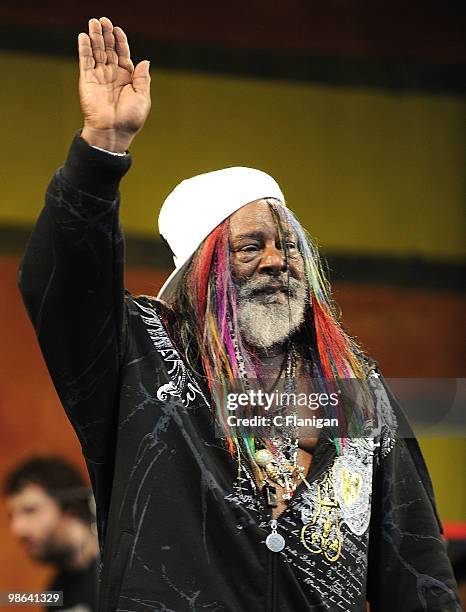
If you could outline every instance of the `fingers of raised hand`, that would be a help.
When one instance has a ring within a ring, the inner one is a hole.
[[[114,30],[112,22],[107,17],[103,17],[99,19],[102,28],[102,32],[108,64],[118,64],[118,56],[115,49],[115,41]]]
[[[130,51],[128,41],[125,33],[120,27],[116,26],[113,30],[116,46],[116,50],[118,57],[118,62],[119,66],[132,72],[134,69],[134,67],[130,57]]]
[[[89,35],[82,33],[79,37],[79,45],[80,65],[81,69],[89,69],[94,68],[99,64],[115,64],[132,73],[134,70],[134,66],[131,60],[128,41],[125,32],[119,27],[114,27],[111,21],[106,16],[99,19],[94,18],[89,20]]]
[[[105,50],[105,44],[102,29],[102,25],[98,19],[93,18],[89,20],[89,36],[91,43],[93,55],[96,64],[102,63],[105,64],[107,63],[107,54]]]
[[[85,33],[80,33],[78,37],[78,46],[79,62],[80,70],[84,71],[95,68],[95,64],[90,37]]]

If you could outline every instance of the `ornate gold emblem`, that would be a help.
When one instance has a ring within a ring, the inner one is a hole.
[[[325,476],[321,483],[317,484],[317,498],[316,509],[310,521],[304,525],[301,531],[301,541],[304,547],[310,552],[314,554],[322,554],[331,562],[337,561],[340,555],[342,547],[342,537],[339,524],[338,509],[338,505],[333,494],[333,483],[331,475],[331,470]]]

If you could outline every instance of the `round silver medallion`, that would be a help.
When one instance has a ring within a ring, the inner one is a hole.
[[[285,542],[284,537],[277,533],[272,533],[267,536],[265,542],[267,547],[273,552],[278,552],[282,551],[285,546]]]

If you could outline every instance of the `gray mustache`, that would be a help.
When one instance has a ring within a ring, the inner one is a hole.
[[[303,291],[305,286],[304,282],[294,278],[287,278],[283,279],[277,278],[258,278],[256,279],[246,281],[239,286],[237,290],[237,295],[240,300],[251,298],[259,294],[273,293],[280,290],[290,295],[290,297],[296,297],[298,293]]]

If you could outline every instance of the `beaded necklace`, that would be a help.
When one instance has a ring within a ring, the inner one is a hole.
[[[261,489],[265,497],[268,507],[278,507],[278,501],[276,484],[280,485],[285,490],[281,497],[285,501],[290,500],[298,485],[304,468],[297,465],[298,441],[296,427],[284,431],[284,435],[280,437],[260,438],[255,440],[254,461],[256,465],[251,465],[262,485]],[[285,373],[285,392],[290,394],[295,392],[296,384],[296,349],[292,343],[287,350]],[[251,387],[243,358],[240,351],[237,339],[230,325],[230,330],[233,341],[239,376],[246,391],[250,391]],[[239,489],[242,480],[241,473],[242,465],[240,459],[242,453],[238,452],[238,479]],[[277,383],[280,377],[279,373]]]

